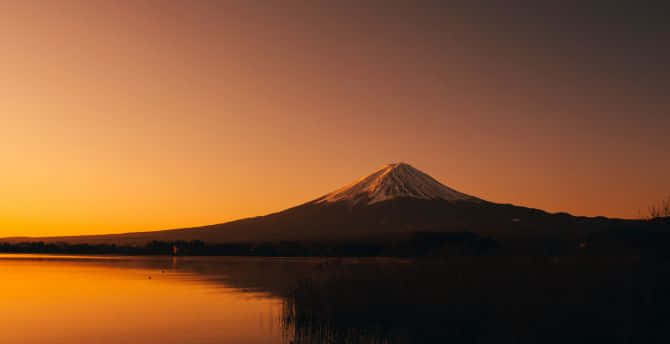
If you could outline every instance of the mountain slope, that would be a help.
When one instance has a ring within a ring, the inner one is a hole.
[[[309,202],[277,213],[215,225],[186,229],[108,235],[40,238],[48,242],[141,244],[154,240],[166,241],[181,240],[202,240],[208,242],[233,242],[297,240],[329,240],[377,238],[428,230],[453,231],[469,231],[492,236],[503,235],[528,236],[555,236],[569,234],[576,235],[622,222],[618,220],[575,217],[565,214],[550,214],[540,210],[489,202],[460,192],[444,185],[428,175],[404,163],[388,165],[349,185]],[[28,238],[12,238],[4,241],[26,241]]]
[[[341,201],[346,201],[355,203],[364,202],[368,205],[392,199],[405,198],[436,200],[440,199],[450,201],[469,201],[476,202],[481,200],[474,197],[461,193],[446,186],[424,173],[405,163],[397,163],[387,165],[370,175],[342,188],[324,196],[316,201],[321,203],[326,202],[331,203]]]

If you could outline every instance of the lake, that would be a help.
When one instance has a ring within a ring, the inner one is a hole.
[[[0,295],[2,320],[0,324],[2,343],[162,343],[281,343],[286,341],[280,327],[281,300],[269,290],[275,283],[261,287],[263,277],[268,278],[286,269],[287,264],[294,267],[309,266],[308,262],[244,258],[95,257],[22,255],[0,255]]]
[[[670,284],[659,272],[667,271],[667,264],[641,265],[636,259],[580,257],[546,258],[516,257],[460,257],[438,262],[391,259],[339,259],[224,257],[115,257],[27,255],[0,255],[0,331],[3,343],[102,343],[417,343],[454,342],[481,343],[590,342],[606,340],[611,343],[652,342],[664,336],[669,302],[665,290]]]

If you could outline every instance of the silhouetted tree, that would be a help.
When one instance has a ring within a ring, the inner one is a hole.
[[[664,200],[663,200],[656,204],[649,207],[649,218],[652,219],[667,217],[670,217],[670,195]]]

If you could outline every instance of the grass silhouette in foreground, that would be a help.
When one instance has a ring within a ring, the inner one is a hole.
[[[384,264],[331,260],[317,267],[311,276],[300,281],[295,289],[287,295],[283,310],[283,327],[295,343],[588,343],[599,342],[622,343],[643,343],[666,342],[670,297],[664,290],[670,289],[669,261],[631,257],[566,256],[558,258],[536,257],[453,257],[437,261],[408,261],[388,262]]]

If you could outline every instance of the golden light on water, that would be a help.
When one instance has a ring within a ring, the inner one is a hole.
[[[0,290],[4,316],[0,324],[3,340],[8,343],[113,343],[124,342],[151,343],[210,342],[223,339],[232,342],[265,343],[280,343],[277,319],[280,305],[278,301],[249,293],[245,294],[187,273],[166,268],[167,272],[145,266],[142,259],[136,260],[137,267],[126,266],[109,258],[96,261],[83,258],[24,258],[0,255],[0,275],[3,281]]]

